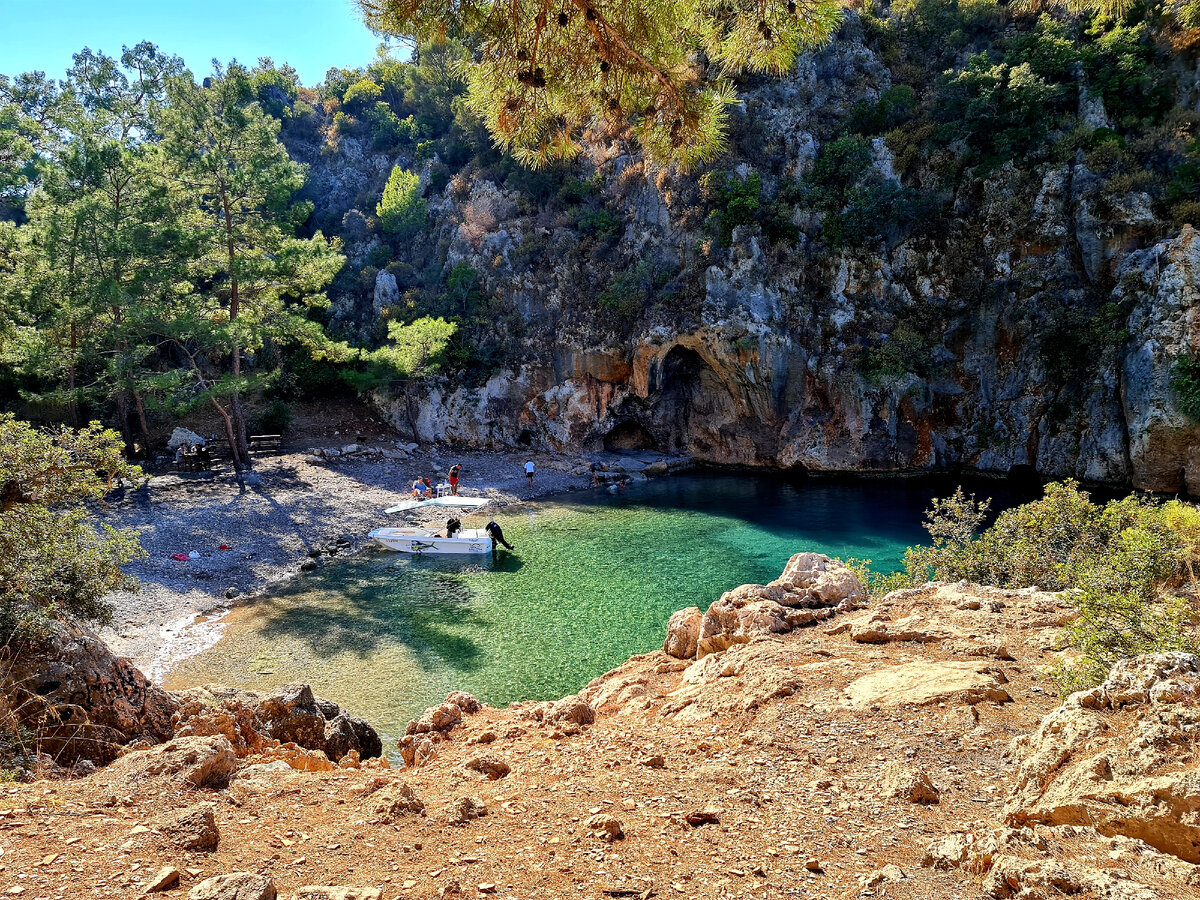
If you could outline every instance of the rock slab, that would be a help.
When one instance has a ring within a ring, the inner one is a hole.
[[[946,662],[914,660],[864,675],[846,687],[845,696],[850,706],[860,709],[918,706],[940,703],[975,704],[987,700],[1002,703],[1011,701],[1011,697],[1002,686],[1008,681],[1000,669],[981,660],[950,661]]]

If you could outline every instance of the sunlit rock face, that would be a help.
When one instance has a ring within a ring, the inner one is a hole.
[[[366,262],[378,240],[352,210],[342,228],[348,255],[370,281],[353,296],[332,291],[334,320],[375,334],[382,309],[403,302],[407,273],[422,266],[472,267],[494,313],[490,338],[505,344],[504,364],[474,376],[448,377],[374,400],[395,426],[421,440],[449,440],[474,447],[677,452],[710,463],[832,471],[887,472],[947,468],[1066,477],[1165,491],[1200,491],[1200,431],[1180,410],[1170,381],[1173,362],[1200,344],[1197,323],[1197,232],[1158,219],[1149,193],[1117,190],[1079,154],[1065,161],[1011,162],[970,178],[948,179],[935,160],[900,161],[882,138],[869,143],[872,178],[945,198],[930,226],[841,250],[831,248],[821,214],[795,206],[795,236],[778,242],[756,221],[736,227],[724,248],[709,225],[700,174],[653,170],[624,144],[589,146],[580,174],[603,173],[602,206],[619,221],[610,240],[587,236],[571,216],[550,211],[491,173],[469,172],[427,195],[433,230],[416,258],[374,272]],[[759,175],[766,200],[808,172],[858,102],[874,103],[893,83],[888,66],[872,51],[853,12],[837,38],[820,51],[803,55],[789,76],[748,83],[735,117],[740,142],[720,165],[738,177]],[[305,156],[323,193],[314,199],[328,217],[349,191],[371,192],[396,162],[421,171],[416,161],[384,159],[348,139],[342,151]],[[1084,93],[1080,113],[1093,125],[1106,120],[1103,105]]]

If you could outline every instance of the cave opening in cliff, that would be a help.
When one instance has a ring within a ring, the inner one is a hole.
[[[657,441],[648,429],[635,420],[626,420],[619,423],[610,430],[604,439],[605,449],[611,451],[637,451],[646,450],[655,451],[659,449]]]
[[[712,369],[695,350],[677,344],[663,359],[659,370],[658,391],[654,404],[655,419],[662,424],[661,431],[668,436],[666,449],[671,452],[684,451],[690,444],[693,414],[700,412],[697,408],[706,406],[705,397],[706,390],[713,390],[714,385],[705,385],[706,374],[710,382],[714,379]]]

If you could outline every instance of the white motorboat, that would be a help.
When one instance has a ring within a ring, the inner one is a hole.
[[[393,551],[423,555],[482,554],[491,551],[491,539],[484,529],[465,529],[448,538],[438,531],[425,528],[410,527],[406,528],[382,528],[371,531],[368,536],[378,541],[385,547]]]
[[[450,495],[421,499],[415,499],[407,500],[385,510],[389,514],[431,507],[443,507],[467,509],[477,509],[487,505],[491,500],[485,497],[474,497]]]

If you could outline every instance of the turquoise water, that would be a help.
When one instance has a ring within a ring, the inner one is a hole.
[[[775,579],[793,552],[808,551],[873,560],[873,569],[899,569],[905,547],[926,539],[921,523],[931,497],[953,492],[954,483],[929,479],[795,482],[757,475],[699,474],[652,480],[617,494],[589,491],[496,514],[515,550],[494,563],[466,557],[418,558],[380,551],[344,561],[301,579],[284,592],[231,612],[222,638],[213,648],[176,666],[167,682],[172,688],[214,680],[264,690],[292,680],[309,681],[317,692],[368,718],[388,739],[400,736],[407,721],[454,690],[465,690],[492,704],[563,696],[635,654],[661,646],[670,613],[690,605],[704,608],[732,586]],[[1004,507],[1017,499],[1006,486],[992,482],[978,491]],[[463,519],[468,528],[487,519]]]

